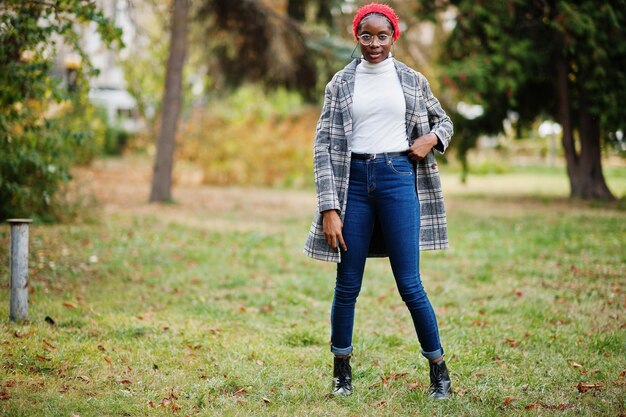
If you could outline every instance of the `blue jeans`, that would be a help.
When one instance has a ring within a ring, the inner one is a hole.
[[[331,313],[331,352],[341,355],[351,353],[355,306],[361,287],[367,254],[376,218],[380,223],[387,251],[398,289],[410,312],[423,355],[430,360],[443,355],[436,318],[430,302],[420,280],[419,267],[419,243],[420,211],[418,198],[415,188],[415,173],[412,162],[406,156],[388,157],[385,153],[381,156],[368,160],[352,160],[351,164],[347,203],[342,233],[348,250],[341,253],[341,261],[337,267],[336,285]]]

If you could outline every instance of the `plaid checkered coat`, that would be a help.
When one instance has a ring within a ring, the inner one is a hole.
[[[334,262],[340,262],[340,252],[331,248],[327,243],[323,234],[322,211],[333,209],[338,211],[343,222],[346,208],[351,156],[352,118],[352,101],[354,90],[356,68],[361,59],[355,59],[342,70],[338,72],[326,86],[324,104],[316,129],[314,143],[314,172],[318,203],[318,210],[314,217],[304,249],[305,254],[319,260]],[[427,79],[420,73],[393,59],[404,92],[406,103],[406,129],[409,147],[414,139],[432,132],[438,137],[437,151],[443,153],[449,144],[453,130],[452,123],[431,91]],[[425,158],[417,163],[416,187],[420,203],[420,232],[419,241],[421,250],[434,250],[448,247],[446,217],[438,169],[433,150]],[[375,225],[368,256],[373,257],[387,256],[386,250],[379,225]]]

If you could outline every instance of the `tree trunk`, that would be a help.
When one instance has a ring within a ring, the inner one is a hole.
[[[166,74],[166,78],[161,117],[161,126],[157,140],[157,151],[154,166],[152,186],[150,197],[150,202],[172,201],[171,191],[172,173],[177,125],[181,106],[183,68],[185,59],[187,43],[187,28],[190,0],[174,0],[172,14],[170,48]]]
[[[600,128],[597,120],[588,112],[584,97],[584,92],[581,92],[580,112],[579,125],[580,155],[576,150],[572,117],[568,76],[568,66],[565,58],[560,58],[556,65],[556,86],[558,109],[557,116],[562,127],[562,141],[565,153],[568,178],[570,185],[570,194],[571,198],[591,199],[614,200],[615,198],[607,187],[602,171],[600,145]]]
[[[601,145],[600,136],[601,132],[597,117],[592,116],[589,112],[585,97],[585,93],[581,92],[580,126],[579,133],[581,145],[581,151],[579,163],[577,168],[578,174],[578,182],[575,195],[572,188],[572,196],[577,198],[588,199],[615,200],[615,198],[607,186],[602,170],[601,157]]]

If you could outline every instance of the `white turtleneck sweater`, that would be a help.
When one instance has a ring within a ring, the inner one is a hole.
[[[394,65],[393,58],[389,57],[376,65],[362,60],[356,69],[355,83],[353,101],[353,134],[351,146],[353,153],[375,153],[404,151],[408,149],[405,120],[406,103],[401,84]]]

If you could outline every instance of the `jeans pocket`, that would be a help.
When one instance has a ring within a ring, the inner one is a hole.
[[[409,176],[413,174],[413,166],[411,162],[407,159],[398,159],[394,160],[390,159],[387,161],[387,165],[395,174],[405,176]]]

